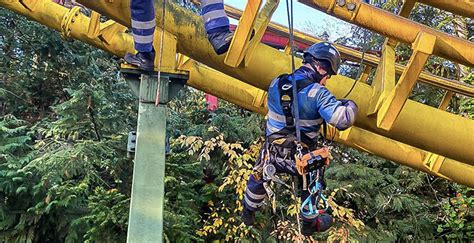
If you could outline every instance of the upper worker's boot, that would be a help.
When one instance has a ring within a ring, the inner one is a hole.
[[[155,52],[153,51],[151,52],[139,52],[136,54],[127,53],[124,57],[124,60],[128,63],[137,67],[142,70],[147,71],[152,71],[154,70],[154,66]]]
[[[228,51],[230,45],[233,37],[234,32],[232,32],[228,30],[225,31],[208,34],[208,38],[216,53],[216,54],[220,55]]]
[[[332,226],[334,222],[333,217],[326,213],[317,216],[316,220],[312,222],[307,221],[303,220],[302,227],[302,234],[306,236],[309,236],[316,232],[323,232],[327,230]]]
[[[242,220],[246,226],[250,226],[254,224],[255,218],[255,212],[248,210],[245,206],[244,208],[241,217]]]

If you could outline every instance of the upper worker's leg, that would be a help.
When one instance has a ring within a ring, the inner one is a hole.
[[[229,20],[225,12],[223,0],[201,0],[201,15],[204,21],[205,28],[208,38],[216,53],[219,55],[227,52],[231,42],[233,34],[229,29]]]
[[[130,53],[126,54],[125,59],[127,62],[140,68],[144,70],[152,71],[154,62],[155,54],[153,47],[153,42],[155,27],[155,14],[153,4],[153,0],[131,0],[131,5],[132,31],[134,40],[135,48],[138,53],[134,55]]]

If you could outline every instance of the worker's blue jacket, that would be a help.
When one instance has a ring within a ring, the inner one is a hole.
[[[332,125],[340,130],[344,130],[350,127],[354,123],[357,111],[357,107],[354,102],[347,100],[338,100],[323,86],[317,83],[314,83],[304,88],[298,92],[298,100],[301,132],[311,139],[317,139],[323,120]],[[266,128],[266,135],[269,136],[274,133],[278,132],[286,127],[286,121],[280,99],[280,91],[278,85],[279,77],[272,81],[268,91],[268,110]],[[290,82],[293,78],[298,82],[304,80],[311,79],[314,72],[312,69],[303,66],[296,70],[293,75],[289,75]]]

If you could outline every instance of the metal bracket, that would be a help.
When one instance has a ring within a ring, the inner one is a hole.
[[[448,90],[443,97],[443,98],[439,106],[438,105],[438,109],[442,110],[446,110],[448,108],[450,101],[454,94],[454,92]]]
[[[240,19],[236,30],[233,37],[228,51],[224,60],[225,64],[232,67],[237,67],[242,61],[245,55],[254,26],[258,12],[261,6],[262,0],[249,0],[243,13]]]
[[[136,147],[136,131],[131,131],[133,132],[129,132],[128,136],[127,151],[127,157],[130,158],[134,158],[134,155]]]
[[[268,0],[260,12],[256,20],[255,27],[257,30],[254,37],[250,42],[244,58],[244,66],[248,66],[252,58],[254,52],[264,35],[270,22],[271,18],[273,14],[276,10],[279,4],[279,0]]]
[[[437,154],[432,153],[428,153],[423,162],[423,165],[428,168],[431,172],[440,177],[445,178],[447,177],[439,173],[439,171],[444,162],[446,158]]]
[[[76,6],[69,10],[67,14],[65,14],[61,22],[61,36],[66,40],[70,38],[70,34],[72,29],[72,26],[75,21],[75,17],[79,16],[79,12],[81,8],[78,6]]]
[[[180,73],[160,73],[160,77],[168,80],[167,82],[161,81],[155,83],[156,87],[150,93],[140,98],[142,102],[154,103],[156,98],[156,89],[160,87],[160,104],[166,104],[172,99],[177,96],[178,92],[183,88],[187,81],[188,75]],[[158,72],[147,72],[139,70],[132,66],[126,64],[122,64],[121,72],[123,76],[136,96],[140,97],[140,88],[141,78],[142,74],[147,74],[158,80]]]
[[[372,115],[376,113],[379,109],[382,103],[387,95],[395,86],[395,50],[393,46],[389,45],[384,45],[382,52],[382,56],[378,65],[372,85],[373,90],[371,99],[367,111],[367,116]]]
[[[361,75],[357,81],[357,82],[366,83],[367,83],[367,81],[371,71],[372,71],[372,67],[368,65],[364,64],[361,65],[364,65],[364,69]]]
[[[99,36],[98,34],[99,38],[100,39],[106,43],[109,44],[111,43],[111,39],[115,37],[117,33],[122,33],[126,31],[127,29],[128,28],[112,20],[108,20],[100,27]]]
[[[413,88],[420,74],[424,67],[427,60],[432,53],[436,42],[436,36],[424,32],[420,32],[412,46],[413,52],[408,64],[401,76],[398,83],[385,100],[378,112],[377,121],[377,127],[387,130],[390,130],[401,111]]]
[[[100,29],[100,20],[101,14],[95,11],[92,11],[88,28],[87,36],[90,38],[95,38],[99,35]]]

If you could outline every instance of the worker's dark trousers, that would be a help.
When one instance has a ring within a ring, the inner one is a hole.
[[[131,14],[131,18],[132,32],[134,39],[135,49],[140,52],[151,52],[153,49],[153,42],[155,27],[155,13],[154,9],[153,0],[130,0]]]
[[[263,179],[257,180],[254,175],[250,175],[248,180],[243,202],[245,208],[249,210],[254,212],[259,210],[263,204],[266,194],[263,183],[264,183]],[[278,173],[283,173],[295,176],[301,177],[296,170],[295,164],[294,160],[287,159],[285,160],[281,158],[270,156],[270,161],[275,167]],[[301,215],[304,221],[312,222],[316,221],[316,215],[312,216],[307,216]],[[305,201],[309,195],[308,190],[301,190],[301,202]],[[259,160],[257,162],[257,166],[259,166],[261,156],[259,156]],[[308,183],[310,178],[307,178]],[[301,185],[303,183],[298,183]],[[314,206],[314,200],[313,203]]]
[[[225,32],[229,30],[229,20],[224,9],[224,0],[201,0],[201,15],[204,22],[204,26],[207,34],[210,34],[220,32]]]

